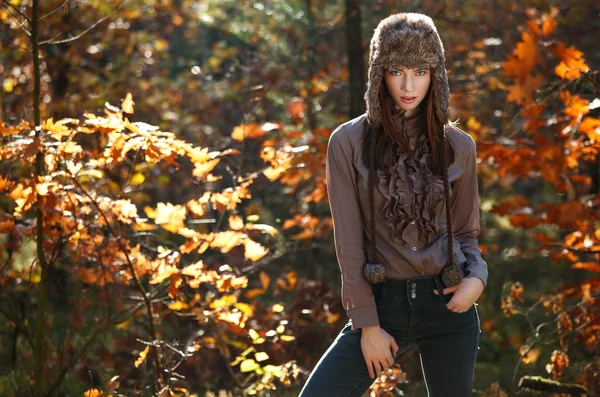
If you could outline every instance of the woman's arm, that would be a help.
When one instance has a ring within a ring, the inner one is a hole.
[[[469,144],[465,158],[464,165],[464,172],[462,177],[455,186],[451,203],[451,209],[453,216],[453,230],[455,239],[460,243],[460,247],[466,258],[469,264],[470,273],[467,278],[479,277],[483,283],[484,289],[487,284],[488,272],[487,263],[482,259],[481,251],[478,246],[478,236],[480,232],[480,221],[479,196],[476,163],[477,158],[475,141],[469,137]]]
[[[362,218],[358,200],[358,191],[356,183],[356,172],[352,160],[353,148],[348,137],[348,131],[340,125],[332,134],[329,139],[326,158],[326,167],[327,189],[332,216],[334,231],[334,239],[337,258],[341,272],[342,286],[341,300],[348,316],[352,321],[352,329],[380,325],[370,283],[363,277],[363,268],[365,261]]]

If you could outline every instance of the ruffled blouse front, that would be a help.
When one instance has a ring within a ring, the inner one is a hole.
[[[419,235],[417,244],[420,248],[429,244],[439,231],[436,215],[444,201],[444,192],[443,179],[439,176],[433,174],[428,166],[431,156],[431,148],[427,138],[424,126],[424,112],[414,117],[407,119],[401,113],[393,112],[394,118],[400,128],[406,133],[409,140],[409,152],[404,151],[398,144],[393,149],[393,163],[385,170],[377,170],[379,189],[385,200],[383,210],[386,224],[391,228],[392,238],[399,239],[399,243],[407,247],[412,246],[414,242],[410,240],[411,226],[416,224]]]

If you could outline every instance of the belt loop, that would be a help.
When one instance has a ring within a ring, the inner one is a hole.
[[[435,276],[434,279],[438,293],[439,294],[438,297],[439,300],[443,300],[443,285],[440,276]]]

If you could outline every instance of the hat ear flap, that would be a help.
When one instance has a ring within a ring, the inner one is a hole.
[[[441,125],[446,125],[449,121],[449,87],[446,70],[443,66],[441,67],[436,67],[433,72],[431,81],[435,116],[440,124]]]
[[[383,68],[377,65],[372,65],[369,71],[369,80],[366,92],[364,97],[366,104],[366,111],[369,124],[374,125],[382,125],[382,116],[381,105],[379,99],[379,94],[382,84],[384,84],[383,79]]]

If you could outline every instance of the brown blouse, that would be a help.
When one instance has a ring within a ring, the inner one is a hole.
[[[409,139],[410,153],[396,152],[397,160],[386,170],[378,170],[374,191],[377,252],[380,262],[384,264],[387,278],[400,279],[439,274],[448,258],[446,216],[442,178],[432,173],[427,166],[430,151],[425,130],[424,112],[408,120],[396,112],[393,119],[404,126]],[[333,221],[335,249],[342,276],[342,302],[354,329],[380,324],[370,284],[363,275],[363,267],[366,262],[366,253],[370,252],[368,175],[369,169],[362,154],[363,128],[367,118],[363,115],[339,126],[330,136],[326,160],[327,189]],[[453,217],[455,263],[469,262],[470,277],[478,277],[487,285],[488,270],[477,243],[480,231],[475,142],[468,134],[455,127],[448,127],[447,136],[454,150],[455,158],[448,171],[451,206]]]

